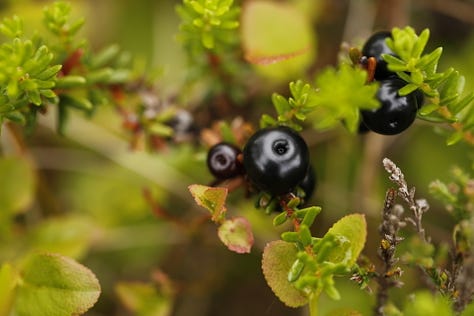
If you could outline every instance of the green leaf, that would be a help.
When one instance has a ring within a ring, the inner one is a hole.
[[[312,236],[309,227],[305,225],[301,225],[299,231],[298,230],[300,240],[302,245],[305,247],[311,245],[312,241]]]
[[[55,76],[61,69],[62,67],[62,65],[54,65],[52,66],[47,68],[43,70],[43,71],[36,75],[36,78],[40,80],[48,80]]]
[[[366,71],[344,64],[338,69],[332,68],[328,68],[321,73],[316,79],[316,87],[318,88],[316,104],[313,111],[307,117],[313,124],[316,129],[323,129],[332,128],[339,125],[342,120],[353,134],[357,131],[359,120],[359,109],[374,109],[380,106],[379,101],[375,98],[378,87],[377,83],[366,84],[367,76]]]
[[[4,114],[5,118],[13,122],[21,125],[25,125],[26,121],[26,117],[25,116],[22,112],[18,111],[11,111],[11,112]]]
[[[441,56],[443,51],[442,47],[438,47],[429,54],[425,55],[424,55],[419,59],[417,63],[417,67],[418,67],[425,70],[427,74],[427,75],[431,75],[435,73],[436,73],[438,62]]]
[[[433,295],[429,292],[422,291],[415,294],[413,298],[408,300],[403,312],[404,316],[432,315],[443,316],[453,316],[455,315],[452,311],[449,300],[447,298],[440,295]]]
[[[398,58],[392,55],[388,54],[382,54],[382,58],[388,63],[388,69],[395,72],[402,71],[407,71],[407,66],[405,62]]]
[[[148,131],[153,134],[163,137],[168,137],[172,136],[174,132],[173,128],[167,125],[156,122],[151,124],[148,127]]]
[[[36,254],[29,258],[21,272],[21,281],[18,286],[16,299],[14,303],[14,310],[16,315],[21,316],[27,316],[31,315],[42,316],[63,316],[83,314],[94,305],[100,294],[100,286],[98,281],[94,274],[87,268],[72,259],[55,254]]]
[[[304,217],[301,223],[301,225],[306,225],[307,227],[311,227],[317,215],[321,212],[322,208],[320,207],[315,206],[311,206],[311,207],[306,208],[299,211],[304,211],[306,212]]]
[[[276,93],[272,94],[272,102],[276,110],[278,115],[281,115],[291,110],[290,104],[288,103],[287,99],[280,95]]]
[[[19,17],[15,15],[11,18],[5,18],[0,25],[0,32],[4,34],[6,36],[11,38],[20,37],[23,35],[23,20]]]
[[[297,280],[300,276],[305,266],[305,264],[300,258],[296,259],[290,269],[290,270],[288,274],[288,280],[289,282],[293,282]]]
[[[37,226],[32,229],[28,234],[29,248],[39,252],[56,253],[76,259],[81,258],[86,254],[93,240],[95,234],[99,231],[92,221],[84,217],[72,216],[61,217],[44,220]]]
[[[254,240],[253,234],[251,229],[250,224],[245,218],[241,217],[238,217],[226,220],[219,226],[218,231],[218,235],[221,241],[226,245],[228,249],[237,253],[250,253]]]
[[[285,81],[301,77],[304,71],[315,59],[316,36],[312,30],[309,18],[293,5],[288,3],[261,1],[252,1],[246,3],[243,7],[241,32],[244,51],[247,60],[254,65],[257,71],[265,77],[279,81]]]
[[[264,250],[262,260],[262,265],[263,273],[267,283],[278,298],[286,305],[290,307],[299,307],[308,304],[308,297],[301,291],[296,289],[288,279],[289,273],[297,257],[297,249],[294,244],[279,240],[267,244]]]
[[[90,65],[92,69],[95,69],[103,67],[111,63],[118,55],[120,51],[120,49],[118,45],[114,44],[109,46],[108,46],[92,57],[91,63]]]
[[[343,263],[349,267],[355,263],[365,244],[367,233],[367,226],[365,216],[361,214],[352,214],[344,217],[337,221],[328,231],[319,243],[324,244],[324,240],[330,239],[343,240],[348,247],[338,247],[330,249],[324,256],[326,261],[334,263]]]
[[[115,286],[115,290],[120,300],[129,311],[138,316],[164,316],[171,315],[173,305],[173,301],[170,295],[165,295],[168,293],[161,293],[154,284],[150,283],[130,282],[120,282]]]
[[[107,82],[110,78],[113,72],[113,68],[102,68],[90,72],[87,74],[86,79],[87,83],[90,84],[102,83]]]
[[[411,84],[411,83],[406,85],[398,91],[399,95],[403,96],[406,95],[410,94],[410,93],[415,91],[419,87],[415,84]]]
[[[221,222],[225,219],[225,215],[227,210],[225,204],[227,198],[228,190],[227,188],[217,187],[211,187],[197,184],[193,184],[188,187],[188,189],[198,205],[203,207],[207,209],[211,214],[212,218],[211,219],[215,222]]]
[[[273,218],[273,224],[274,226],[278,226],[284,224],[287,220],[288,219],[286,211],[284,211],[280,213]]]
[[[430,34],[430,33],[429,29],[424,29],[420,35],[419,36],[413,47],[411,54],[412,58],[419,58],[423,52],[426,45],[428,41]]]
[[[17,286],[19,278],[17,273],[10,264],[4,263],[0,269],[0,315],[10,315],[13,301],[15,296],[15,289]]]
[[[440,105],[436,104],[426,104],[420,109],[419,114],[423,116],[425,116],[432,113],[440,108]]]
[[[15,157],[14,157],[0,159],[0,180],[0,211],[9,214],[16,214],[26,211],[27,208],[33,201],[36,183],[36,174],[30,162],[25,159]]]
[[[78,109],[82,111],[89,111],[93,109],[93,104],[86,98],[82,97],[78,97],[67,94],[62,94],[59,96],[60,98],[61,105]]]
[[[59,77],[56,82],[56,88],[61,89],[75,88],[84,86],[87,82],[86,78],[82,77],[84,76],[68,75],[70,76]]]

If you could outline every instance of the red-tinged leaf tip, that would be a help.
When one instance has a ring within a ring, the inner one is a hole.
[[[275,55],[271,55],[265,56],[249,52],[245,55],[245,60],[252,64],[259,65],[269,65],[277,63],[283,61],[291,59],[304,54],[308,52],[311,48],[307,47],[306,48],[296,51],[289,53]]]
[[[219,223],[225,219],[225,215],[227,210],[225,204],[228,192],[228,188],[216,187],[212,187],[196,184],[192,184],[188,188],[194,199],[198,205],[205,208],[210,212],[212,217],[212,221]]]
[[[251,228],[251,226],[247,219],[240,217],[235,218],[226,220],[219,226],[218,231],[218,235],[221,241],[226,245],[228,249],[237,253],[250,253],[252,246],[254,242],[254,237]]]

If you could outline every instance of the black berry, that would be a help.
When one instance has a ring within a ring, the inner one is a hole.
[[[377,80],[383,80],[395,74],[388,70],[386,62],[382,59],[382,54],[389,54],[395,56],[394,52],[387,46],[386,41],[387,38],[391,38],[391,32],[387,31],[381,31],[373,34],[365,43],[362,49],[362,55],[366,57],[373,57],[377,60],[374,77]]]
[[[361,111],[363,122],[369,129],[377,133],[387,135],[392,135],[400,133],[410,126],[412,124],[416,117],[418,107],[417,102],[417,98],[414,92],[404,96],[398,95],[398,90],[406,85],[406,82],[397,78],[390,78],[392,79],[382,80],[376,96],[381,104],[380,108],[373,110],[365,110]]]
[[[305,195],[304,199],[307,201],[310,199],[315,190],[317,182],[316,179],[316,173],[313,167],[310,165],[305,176],[301,182],[299,183],[299,187],[304,191]]]
[[[223,180],[231,178],[243,173],[243,167],[241,163],[238,158],[239,154],[241,154],[241,150],[235,146],[228,143],[222,142],[215,145],[210,148],[207,157],[207,164],[210,171],[217,179]]]
[[[309,165],[309,150],[303,138],[295,131],[288,127],[280,126],[260,130],[251,136],[243,150],[243,163],[248,177],[255,185],[259,189],[265,191],[273,195],[281,195],[292,191],[302,180],[306,175]]]
[[[417,103],[418,109],[422,107],[424,102],[424,96],[423,92],[419,89],[418,89],[414,91],[415,97],[417,101]]]

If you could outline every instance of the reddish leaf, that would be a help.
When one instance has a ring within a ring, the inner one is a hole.
[[[221,224],[218,230],[218,235],[222,242],[226,245],[228,249],[237,253],[249,253],[254,242],[254,239],[250,224],[245,218],[241,217],[237,217],[232,219],[226,220]]]

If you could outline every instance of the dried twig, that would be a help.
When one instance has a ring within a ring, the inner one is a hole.
[[[383,310],[388,300],[388,292],[391,287],[401,287],[403,284],[398,279],[401,275],[403,271],[396,264],[399,259],[395,255],[396,246],[404,239],[398,236],[398,233],[401,228],[406,226],[406,222],[401,219],[404,211],[400,205],[395,205],[394,202],[397,194],[396,190],[392,188],[387,191],[385,199],[384,206],[382,213],[382,222],[379,228],[379,232],[382,237],[378,253],[383,262],[383,271],[377,275],[378,288],[375,311],[375,315],[384,315]]]
[[[413,224],[418,234],[422,241],[426,242],[430,242],[430,238],[426,236],[425,230],[422,225],[422,220],[423,214],[427,212],[430,207],[425,199],[421,199],[415,200],[415,187],[409,188],[402,172],[389,158],[383,158],[383,164],[386,170],[390,175],[389,179],[396,184],[397,184],[398,188],[397,192],[399,197],[401,197],[407,204],[409,208],[413,212],[413,217],[406,217],[404,220]]]

